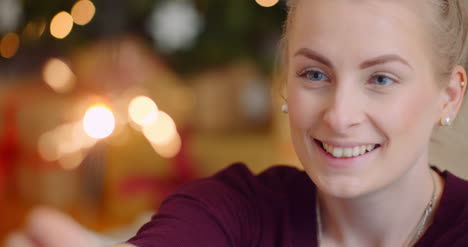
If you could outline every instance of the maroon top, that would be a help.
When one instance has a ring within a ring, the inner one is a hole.
[[[283,166],[273,167],[258,175],[253,175],[244,164],[235,164],[211,177],[191,182],[178,190],[163,202],[158,212],[149,223],[145,224],[128,243],[141,247],[269,247],[317,247],[315,207],[315,194],[316,188],[306,173],[295,168]],[[445,189],[433,223],[415,247],[435,246],[440,247],[468,247],[468,181],[463,180],[446,171],[440,173],[446,180]]]

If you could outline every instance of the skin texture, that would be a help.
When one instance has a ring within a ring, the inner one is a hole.
[[[433,128],[445,116],[455,118],[463,98],[464,88],[459,85],[466,77],[465,70],[459,66],[455,67],[450,78],[442,79],[435,76],[431,46],[422,1],[375,1],[317,0],[318,1],[299,1],[288,37],[288,105],[292,140],[297,154],[310,178],[317,184],[324,213],[325,242],[332,246],[401,246],[414,228],[430,198],[433,189],[428,161],[428,147]],[[360,144],[379,144],[379,148],[346,166],[336,167],[321,154],[315,140],[344,147]],[[437,189],[439,196],[444,182],[437,178]]]
[[[382,4],[382,1],[376,1],[372,4],[357,4],[353,1],[337,1],[302,1],[297,11],[289,46],[290,63],[288,81],[288,100],[293,139],[299,157],[308,171],[321,171],[309,173],[317,183],[337,196],[350,197],[371,192],[391,182],[417,164],[427,166],[427,148],[432,129],[440,117],[442,98],[432,75],[432,67],[429,62],[426,44],[417,16],[400,4]],[[310,137],[329,142],[336,141],[343,145],[352,142],[359,142],[382,145],[378,155],[355,168],[338,170],[330,169],[319,159]],[[410,66],[397,60],[363,69],[359,68],[362,63],[387,54],[398,56],[405,60]],[[308,69],[320,71],[328,78],[319,82],[297,76],[297,73]],[[321,62],[296,53],[303,48],[313,50],[332,63],[329,67]],[[395,82],[385,86],[377,85],[373,76],[388,76]]]

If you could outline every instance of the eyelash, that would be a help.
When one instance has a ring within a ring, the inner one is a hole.
[[[394,78],[385,74],[373,74],[369,80],[370,83],[376,86],[383,86],[381,87],[389,86],[397,82],[398,82],[397,79]],[[302,71],[301,71],[298,73],[297,74],[298,77],[303,78],[307,80],[314,81],[323,81],[325,80],[312,80],[307,76],[311,73],[319,73],[323,75],[326,79],[325,81],[329,81],[329,77],[323,72],[319,70],[315,69],[307,69]],[[391,81],[387,84],[383,85],[375,83],[373,83],[375,79],[380,78],[378,77],[384,78],[389,80]]]
[[[387,84],[383,85],[375,83],[374,85],[379,86],[390,86],[397,82],[397,80],[387,75],[383,74],[376,74],[371,77],[371,80],[378,79],[376,78],[382,77],[390,80],[390,84]]]
[[[297,76],[301,78],[303,78],[309,80],[310,80],[310,78],[309,76],[308,78],[308,74],[313,73],[319,73],[323,75],[327,78],[328,81],[329,79],[329,77],[323,72],[319,70],[315,69],[307,69],[303,70],[297,73]],[[311,81],[315,81],[313,80],[311,80]],[[317,80],[320,81],[322,80]]]

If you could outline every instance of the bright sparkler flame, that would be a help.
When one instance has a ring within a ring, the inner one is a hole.
[[[110,109],[102,105],[97,105],[88,109],[84,116],[83,123],[83,127],[87,135],[93,138],[98,139],[102,139],[107,137],[111,135],[115,128],[116,123],[115,122],[115,117]]]

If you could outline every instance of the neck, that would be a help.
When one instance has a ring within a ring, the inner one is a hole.
[[[436,190],[436,198],[439,198],[442,191],[440,186],[442,182],[440,177],[434,173],[436,178],[435,189],[432,181],[431,174],[432,170],[425,164],[423,165],[414,167],[404,176],[394,183],[379,191],[368,195],[357,198],[337,198],[325,194],[319,193],[322,227],[322,234],[323,242],[327,242],[326,246],[405,246],[415,232],[418,224],[420,221],[424,211],[431,199],[434,189]],[[431,220],[431,216],[429,216],[426,226],[430,224]]]

